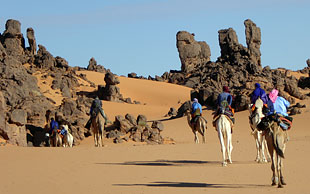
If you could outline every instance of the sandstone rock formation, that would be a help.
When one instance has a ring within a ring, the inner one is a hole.
[[[55,59],[50,52],[48,52],[44,46],[40,45],[38,45],[39,49],[35,58],[34,64],[39,68],[44,69],[50,69],[54,67],[55,67]]]
[[[37,54],[36,53],[37,48],[36,41],[34,33],[34,30],[31,28],[27,28],[27,38],[28,40],[30,53],[33,55]]]
[[[25,62],[25,58],[23,57],[25,46],[25,41],[22,33],[21,32],[21,24],[19,21],[11,19],[10,19],[8,20],[7,20],[4,33],[2,34],[3,38],[2,43],[5,49],[7,54],[13,56],[17,59],[22,62]]]
[[[163,139],[160,133],[164,130],[164,125],[159,121],[154,121],[151,126],[151,127],[147,124],[147,120],[146,116],[142,115],[138,115],[137,119],[134,119],[133,115],[127,114],[126,113],[125,119],[123,116],[119,115],[116,116],[115,119],[114,125],[113,125],[115,129],[113,129],[107,132],[107,137],[109,138],[113,138],[115,143],[121,143],[130,139],[136,142],[145,142],[149,144],[161,144],[163,143]]]
[[[261,40],[261,32],[260,28],[256,26],[256,24],[249,19],[246,19],[244,23],[245,27],[246,41],[250,56],[250,60],[252,61],[254,65],[258,65],[261,66],[261,54],[260,50]]]
[[[211,54],[209,46],[206,42],[202,41],[198,42],[194,40],[194,35],[189,33],[185,31],[179,31],[176,36],[177,42],[177,47],[179,52],[179,56],[181,61],[182,66],[181,68],[182,72],[189,72],[193,70],[195,66],[199,64],[203,64],[211,60],[210,59]]]
[[[219,43],[221,50],[221,54],[216,62],[205,60],[198,57],[200,52],[198,44],[194,39],[193,35],[187,32],[181,31],[177,33],[177,46],[181,62],[181,71],[172,71],[164,73],[161,77],[166,81],[186,86],[192,88],[191,97],[197,97],[201,103],[212,107],[216,107],[216,99],[218,94],[222,92],[223,85],[229,86],[234,97],[234,108],[238,111],[247,109],[250,99],[251,92],[254,90],[254,84],[258,81],[267,92],[273,88],[278,88],[281,94],[285,95],[290,94],[287,97],[290,102],[294,102],[294,98],[303,99],[306,97],[299,91],[298,84],[306,88],[307,82],[306,78],[301,81],[287,75],[286,70],[273,70],[267,66],[262,68],[260,56],[261,34],[260,28],[249,19],[244,21],[247,47],[245,47],[239,43],[236,32],[231,28],[219,30]],[[178,115],[183,114],[184,105],[179,108]]]
[[[92,71],[100,72],[102,73],[106,73],[107,71],[102,65],[98,65],[96,60],[92,57],[89,62],[89,65],[87,66],[87,70]]]
[[[105,75],[104,79],[106,84],[105,86],[98,86],[98,97],[101,99],[109,101],[120,102],[124,102],[123,96],[121,95],[119,87],[115,86],[120,83],[119,78],[118,80],[117,76],[110,72],[107,72]]]

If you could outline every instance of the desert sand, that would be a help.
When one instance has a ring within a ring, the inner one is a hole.
[[[189,193],[236,193],[240,194],[257,193],[297,193],[303,194],[310,193],[308,186],[309,182],[308,175],[310,171],[307,165],[310,158],[310,133],[308,124],[310,119],[310,100],[302,101],[307,107],[301,115],[294,116],[293,126],[289,133],[290,137],[285,154],[283,174],[287,184],[284,188],[280,189],[271,186],[271,175],[270,164],[259,164],[254,161],[256,154],[254,139],[251,135],[248,121],[249,111],[236,113],[236,124],[233,134],[233,147],[232,158],[234,163],[222,168],[220,146],[216,131],[211,125],[212,111],[204,109],[203,116],[208,120],[207,139],[206,144],[195,144],[193,134],[187,123],[186,117],[169,120],[165,115],[171,106],[177,108],[184,102],[189,99],[190,89],[185,87],[161,82],[157,82],[119,77],[121,82],[120,87],[122,95],[141,102],[140,105],[110,102],[103,101],[103,108],[112,122],[116,115],[130,113],[136,116],[140,114],[146,115],[149,121],[156,120],[162,120],[165,128],[161,136],[173,138],[176,144],[148,145],[133,142],[114,144],[109,140],[105,139],[105,148],[95,148],[92,136],[87,138],[78,146],[71,148],[24,147],[8,146],[0,147],[0,170],[1,194],[40,193],[50,194],[54,193],[69,194],[74,193],[109,194],[168,193],[172,194]],[[41,84],[43,91],[57,103],[61,102],[61,97],[49,88],[49,83]],[[88,79],[97,84],[104,84],[102,74],[91,72],[86,74]],[[84,86],[81,90],[93,90],[89,87]]]

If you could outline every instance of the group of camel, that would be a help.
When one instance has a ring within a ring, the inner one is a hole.
[[[276,122],[271,122],[267,130],[263,131],[258,130],[257,126],[261,121],[264,116],[263,111],[263,101],[259,98],[255,103],[256,110],[252,113],[249,105],[250,114],[254,114],[250,118],[250,126],[252,130],[252,134],[255,140],[257,151],[257,155],[255,161],[261,163],[265,163],[271,161],[271,169],[273,173],[272,178],[272,185],[278,184],[278,188],[282,188],[286,184],[283,177],[282,170],[285,147],[288,140],[288,136],[287,131],[283,131],[279,124]],[[217,132],[220,143],[223,160],[222,165],[227,167],[227,163],[232,163],[231,155],[233,147],[232,144],[232,123],[228,117],[224,114],[220,114],[216,119],[215,123],[215,127]],[[192,130],[195,136],[195,143],[199,143],[198,132],[202,135],[203,139],[203,143],[205,143],[206,134],[207,126],[205,118],[198,118],[194,124],[190,122],[192,118],[188,110],[187,115],[188,123]],[[267,160],[265,154],[265,149],[268,147]]]
[[[62,129],[66,131],[65,133],[66,134],[62,136],[59,132],[55,132],[54,135],[49,137],[50,146],[55,147],[72,147],[73,145],[73,137],[69,130],[69,129],[68,125],[62,125]]]
[[[286,184],[283,177],[282,170],[284,154],[286,143],[288,139],[287,132],[282,130],[282,129],[277,122],[273,122],[269,125],[268,129],[263,132],[257,129],[258,124],[264,116],[263,111],[263,103],[260,98],[256,101],[255,106],[256,108],[254,112],[250,111],[252,115],[251,117],[250,125],[256,144],[257,151],[256,162],[265,162],[272,161],[271,168],[273,173],[272,178],[272,185],[278,184],[279,189]],[[233,149],[232,142],[232,129],[233,125],[229,117],[224,114],[220,114],[220,115],[216,117],[215,126],[218,136],[220,142],[223,160],[222,165],[227,167],[227,163],[232,163],[231,153]],[[91,128],[93,132],[95,147],[103,147],[103,136],[105,124],[105,120],[101,114],[96,114],[98,115],[91,120]],[[192,130],[195,136],[195,143],[199,143],[198,132],[202,135],[203,139],[203,143],[206,143],[206,136],[207,124],[205,119],[201,116],[197,119],[196,118],[196,123],[191,123],[191,116],[188,110],[187,112],[187,117],[188,123]],[[266,160],[265,151],[266,147],[268,148],[267,158]]]

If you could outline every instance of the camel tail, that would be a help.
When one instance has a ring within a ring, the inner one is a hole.
[[[98,124],[100,132],[102,134],[103,134],[104,128],[105,119],[103,117],[99,112],[98,116],[99,114],[99,126]]]
[[[277,153],[281,158],[285,158],[284,155],[284,142],[283,144],[284,140],[283,137],[277,134],[276,135],[274,143],[274,146]]]

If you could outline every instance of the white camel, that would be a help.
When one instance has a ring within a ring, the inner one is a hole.
[[[216,122],[216,129],[218,133],[218,136],[220,141],[222,154],[223,158],[223,162],[222,164],[223,166],[227,166],[227,162],[232,163],[231,155],[233,147],[232,144],[232,123],[229,118],[225,115],[224,114],[220,114],[217,119]],[[226,147],[225,145],[226,142]]]
[[[72,147],[73,145],[73,137],[69,131],[69,129],[68,125],[62,125],[62,127],[65,131],[66,129],[66,133],[63,138],[63,147]]]
[[[252,114],[249,119],[250,126],[252,130],[252,133],[251,133],[254,137],[256,145],[257,151],[257,155],[255,161],[259,163],[266,163],[271,161],[270,155],[266,148],[267,148],[267,143],[264,136],[263,135],[261,130],[260,132],[257,128],[257,126],[261,121],[264,116],[263,111],[263,105],[264,107],[263,101],[259,98],[258,98],[255,103],[255,108],[254,112],[252,112],[251,105],[249,107],[250,114]],[[265,154],[265,153],[265,149],[267,153],[267,160]]]

